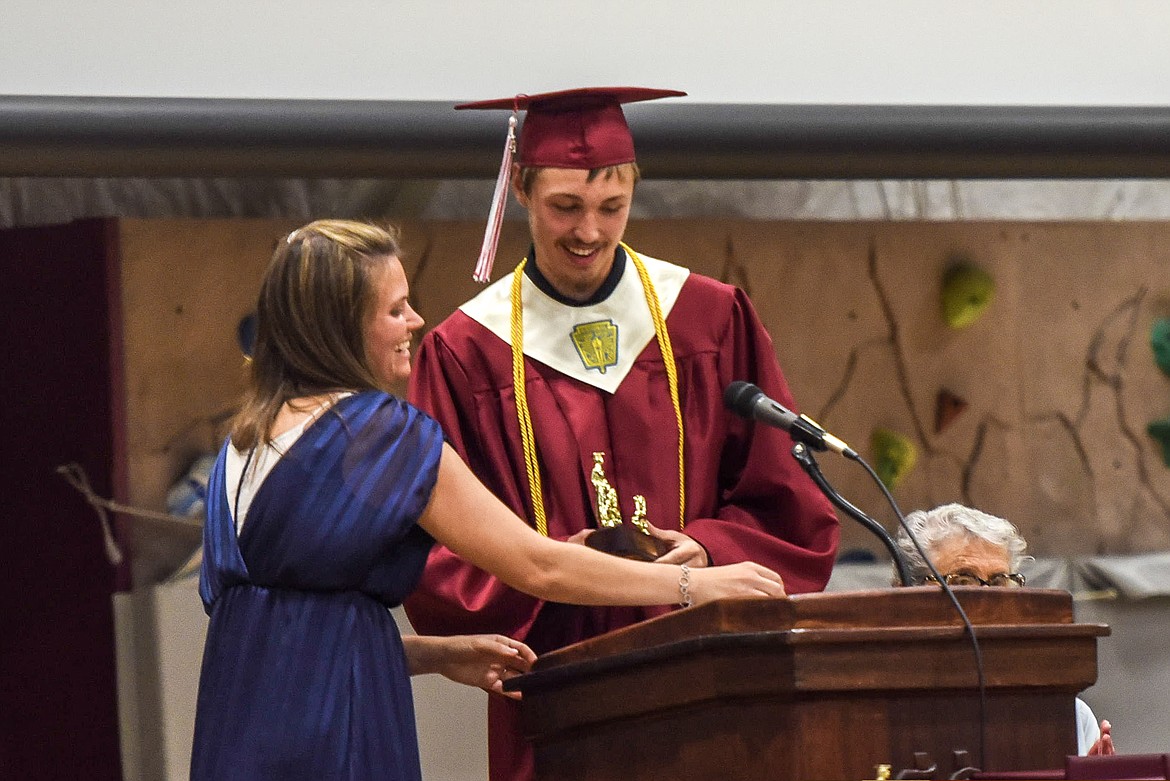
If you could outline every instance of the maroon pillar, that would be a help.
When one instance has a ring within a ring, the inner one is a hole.
[[[54,470],[60,463],[81,463],[99,495],[112,495],[115,470],[115,416],[121,402],[113,391],[119,328],[110,321],[116,313],[117,252],[112,251],[113,223],[88,221],[62,226],[0,230],[0,300],[3,360],[0,370],[0,491],[0,779],[121,780],[111,596],[118,572],[107,562],[96,514]]]

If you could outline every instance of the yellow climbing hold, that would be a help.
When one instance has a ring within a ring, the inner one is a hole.
[[[910,439],[896,432],[882,428],[875,428],[871,435],[871,448],[874,459],[874,470],[885,486],[890,490],[894,490],[901,481],[916,465],[918,454],[916,446]]]
[[[951,328],[960,329],[969,326],[978,320],[994,299],[995,281],[987,271],[967,262],[960,262],[951,266],[944,275],[941,292],[941,306],[943,319]]]

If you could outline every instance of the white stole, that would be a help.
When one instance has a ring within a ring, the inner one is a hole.
[[[551,298],[538,288],[526,274],[522,274],[521,293],[523,308],[523,351],[526,356],[543,363],[561,373],[610,393],[615,392],[632,367],[636,358],[656,334],[641,280],[631,258],[627,257],[622,276],[611,295],[603,301],[583,306],[569,306]],[[512,277],[509,273],[459,308],[506,343],[511,344],[511,295]],[[686,268],[646,256],[639,255],[657,293],[664,320],[669,315],[690,272]],[[600,361],[583,347],[594,333],[616,336],[616,352],[607,348],[605,358]]]

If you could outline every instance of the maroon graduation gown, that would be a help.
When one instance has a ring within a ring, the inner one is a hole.
[[[785,406],[794,407],[771,341],[746,295],[740,289],[691,273],[666,320],[676,361],[685,435],[686,533],[703,545],[716,565],[752,559],[782,574],[788,593],[820,591],[829,579],[840,531],[830,504],[790,456],[792,442],[786,433],[742,420],[724,409],[723,390],[734,380],[748,380]],[[596,525],[596,500],[590,479],[594,451],[605,452],[605,473],[619,496],[623,519],[632,516],[634,494],[645,495],[651,524],[678,530],[677,427],[659,345],[652,338],[613,395],[526,358],[526,387],[541,468],[549,536],[560,539]],[[452,445],[488,487],[522,518],[533,519],[512,385],[512,358],[509,344],[459,310],[423,338],[410,386],[410,401],[437,418]],[[437,545],[431,554],[422,582],[405,604],[412,625],[423,634],[501,633],[525,640],[539,654],[661,614],[669,608],[583,607],[546,602],[517,591]],[[489,698],[489,760],[491,781],[520,781],[532,778],[532,753],[519,731],[518,704],[503,697]]]

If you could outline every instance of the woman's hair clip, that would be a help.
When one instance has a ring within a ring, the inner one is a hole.
[[[290,245],[300,238],[299,234],[300,230],[299,228],[289,233],[286,238],[286,242]]]

